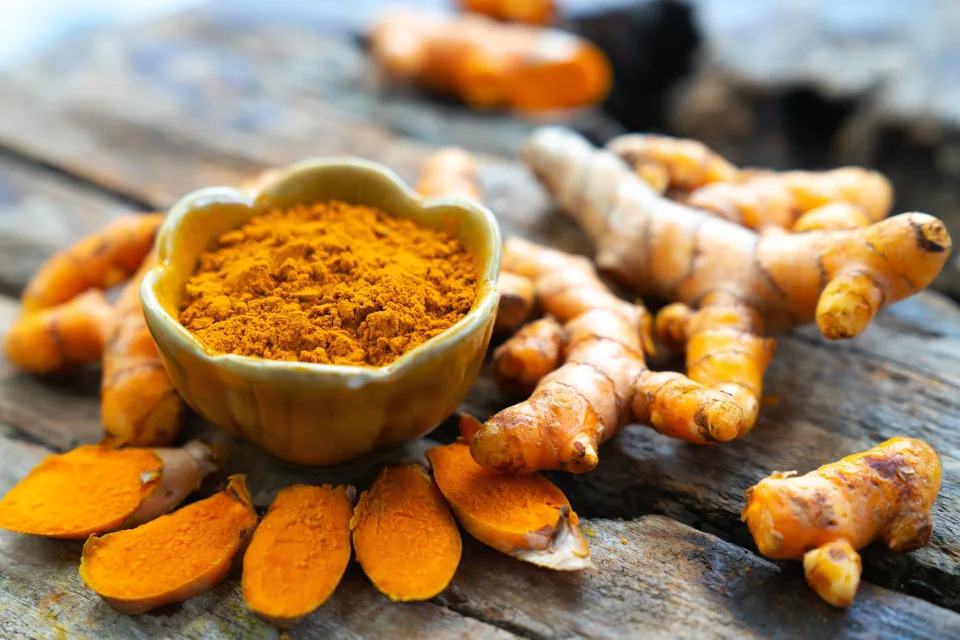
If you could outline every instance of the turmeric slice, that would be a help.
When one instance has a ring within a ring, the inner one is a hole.
[[[452,580],[460,561],[462,545],[456,522],[434,481],[418,463],[402,466],[384,468],[371,488],[361,494],[350,523],[357,559],[367,576],[378,590],[394,601],[427,600],[441,593]]]
[[[893,438],[867,451],[851,455],[799,477],[791,473],[777,472],[745,491],[747,502],[742,514],[761,553],[770,558],[803,560],[809,583],[826,600],[836,606],[847,606],[853,599],[860,577],[860,558],[855,552],[878,538],[893,552],[909,551],[927,544],[932,534],[932,523],[929,512],[940,487],[941,463],[935,450],[923,441],[907,438]]]
[[[93,445],[82,446],[64,454],[48,456],[0,500],[0,527],[17,532],[57,538],[81,540],[91,535],[139,525],[171,510],[198,487],[203,478],[216,468],[211,451],[199,441],[192,441],[180,449],[114,449]]]
[[[144,317],[139,294],[140,282],[144,273],[156,265],[156,253],[151,253],[133,279],[127,283],[113,309],[116,331],[104,350],[102,389],[102,424],[108,440],[119,444],[139,446],[169,445],[178,433],[183,410],[182,402],[167,374]]]
[[[589,548],[577,525],[579,521],[562,492],[541,474],[519,476],[497,475],[483,469],[473,460],[468,447],[462,441],[427,450],[437,484],[462,526],[474,537],[497,550],[533,564],[557,570],[571,571],[592,567]],[[466,432],[477,426],[476,421],[466,416],[465,421],[476,423],[465,427]]]
[[[4,349],[7,359],[16,366],[32,373],[43,374],[63,369],[73,365],[99,361],[114,326],[111,308],[102,292],[94,290],[82,294],[60,305],[21,315],[10,328],[4,339]]]
[[[125,614],[140,614],[163,605],[186,600],[218,584],[226,575],[235,561],[242,553],[257,526],[258,519],[242,476],[231,476],[224,491],[132,529],[110,533],[102,537],[92,536],[84,544],[79,571],[84,583],[115,609]]]
[[[125,280],[136,270],[152,247],[156,231],[164,218],[164,213],[127,215],[116,220],[102,230],[53,255],[37,272],[27,284],[22,297],[22,308],[28,312],[55,306],[71,299],[89,288],[106,289],[119,284]]]
[[[529,395],[540,381],[544,377],[559,366],[561,357],[562,329],[554,318],[547,316],[524,326],[495,350],[492,357],[493,375],[501,387],[518,391]]]
[[[331,596],[342,577],[351,556],[350,527],[354,489],[349,486],[322,486],[294,485],[279,491],[253,538],[243,560],[242,588],[245,602],[250,609],[276,626],[290,627],[321,605]]]
[[[520,22],[529,24],[542,25],[550,23],[556,15],[556,0],[459,0],[459,4],[464,10],[485,15],[498,20]]]
[[[612,72],[606,56],[594,45],[573,35],[555,30],[516,24],[502,24],[476,14],[453,16],[416,12],[394,12],[381,19],[371,33],[372,54],[383,68],[393,75],[418,82],[434,89],[451,93],[471,106],[482,108],[510,107],[522,111],[575,108],[596,104],[604,99],[611,86]]]

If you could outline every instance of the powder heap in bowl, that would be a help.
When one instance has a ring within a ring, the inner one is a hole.
[[[334,202],[276,210],[251,218],[244,226],[221,235],[199,259],[196,271],[187,282],[179,320],[212,353],[228,353],[269,359],[343,365],[382,366],[445,330],[467,315],[477,294],[478,267],[458,238],[370,207]]]

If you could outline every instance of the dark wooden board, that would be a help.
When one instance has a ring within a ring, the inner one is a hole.
[[[348,620],[333,603],[319,613],[309,635],[379,635],[420,615],[433,633],[485,634],[495,627],[527,637],[632,637],[641,632],[696,636],[787,635],[793,624],[805,635],[828,633],[930,637],[954,629],[955,615],[900,594],[867,585],[857,606],[845,616],[832,612],[808,593],[795,563],[776,566],[754,556],[750,536],[738,519],[743,489],[776,468],[806,470],[896,435],[923,436],[936,446],[944,459],[944,485],[935,508],[935,534],[931,546],[899,557],[868,548],[865,578],[955,609],[960,608],[960,437],[960,309],[937,295],[923,294],[888,311],[862,336],[846,343],[826,343],[808,328],[780,338],[779,353],[767,378],[767,392],[780,398],[779,405],[765,407],[755,432],[742,441],[720,447],[698,447],[672,441],[634,425],[601,450],[601,468],[585,476],[556,476],[582,514],[594,518],[600,571],[587,578],[557,577],[471,545],[454,587],[437,603],[407,608],[417,615],[393,612],[354,569],[342,590],[343,611],[357,609]],[[17,292],[41,257],[127,208],[164,207],[191,188],[238,181],[264,167],[315,155],[356,154],[384,162],[410,180],[434,143],[457,142],[476,150],[498,150],[482,139],[506,128],[513,149],[530,123],[506,125],[499,114],[472,118],[465,110],[404,95],[395,106],[392,91],[375,83],[349,39],[319,33],[306,26],[226,22],[192,16],[82,40],[0,78],[0,183],[0,249],[17,257],[0,265],[0,291]],[[0,363],[0,459],[17,461],[7,472],[7,482],[29,469],[26,451],[62,450],[99,438],[98,369],[38,379]],[[76,582],[60,596],[58,619],[76,626],[79,610],[130,634],[257,635],[267,630],[241,614],[235,585],[226,585],[170,614],[174,627],[148,616],[129,624],[95,601]],[[568,249],[590,251],[570,221],[551,210],[547,196],[516,161],[485,155],[481,175],[488,202],[507,233],[518,233]],[[368,481],[375,465],[351,473],[303,471],[277,464],[255,448],[222,436],[194,418],[186,432],[220,440],[231,449],[229,471],[248,470],[257,503],[263,507],[277,488],[294,481]],[[77,558],[66,543],[17,542],[14,556],[32,564],[8,592],[20,603],[1,608],[37,636],[62,634],[31,611],[41,607],[42,597],[19,594],[31,574],[51,592],[76,570],[58,565],[56,558]],[[484,374],[463,407],[483,418],[509,402]],[[634,569],[629,545],[616,546],[618,526],[649,540],[641,555],[657,561]],[[633,518],[657,512],[725,539],[725,543],[662,518],[602,524],[602,518]],[[763,579],[738,578],[726,592],[726,566],[747,566]],[[670,564],[692,545],[703,549],[701,563]],[[16,314],[14,301],[0,296],[0,327]],[[403,108],[419,116],[423,122],[404,131]],[[674,538],[660,555],[652,540]],[[30,215],[46,216],[50,224],[30,225]],[[0,555],[0,581],[10,559]],[[480,619],[465,624],[454,612]]]

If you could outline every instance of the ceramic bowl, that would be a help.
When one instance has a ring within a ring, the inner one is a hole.
[[[184,400],[207,420],[232,433],[249,439],[283,460],[303,465],[331,465],[346,462],[379,448],[395,446],[425,434],[456,410],[478,374],[491,334],[499,297],[495,284],[500,262],[500,234],[494,217],[484,206],[459,198],[422,199],[388,169],[370,161],[349,158],[309,160],[284,169],[255,196],[233,188],[215,187],[202,189],[185,196],[172,209],[156,237],[159,265],[144,276],[140,290],[146,319],[171,379]],[[209,352],[177,321],[185,283],[193,272],[199,255],[221,234],[268,210],[333,200],[371,206],[424,225],[453,232],[475,258],[480,272],[477,298],[470,312],[452,327],[383,367],[359,367],[280,361]]]

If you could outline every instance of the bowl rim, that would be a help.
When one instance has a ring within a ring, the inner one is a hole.
[[[185,195],[172,206],[157,233],[155,246],[158,253],[158,264],[144,274],[140,286],[141,301],[150,331],[161,331],[180,348],[210,365],[242,375],[315,377],[346,376],[358,382],[388,378],[410,369],[415,369],[438,352],[454,348],[462,338],[473,333],[491,320],[497,309],[500,294],[495,285],[500,266],[502,241],[499,226],[493,213],[481,203],[455,196],[423,198],[388,167],[373,161],[351,156],[309,158],[289,165],[255,192],[226,186],[200,188]],[[194,211],[215,204],[241,204],[251,208],[260,194],[287,183],[305,179],[315,172],[336,172],[344,169],[361,170],[386,181],[408,203],[424,211],[456,208],[479,220],[484,231],[484,247],[489,259],[479,265],[477,299],[465,316],[442,332],[401,355],[395,360],[379,367],[329,364],[267,359],[226,353],[211,353],[161,304],[157,294],[157,287],[166,275],[176,257],[176,230]]]

